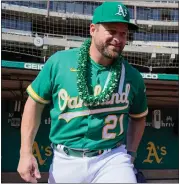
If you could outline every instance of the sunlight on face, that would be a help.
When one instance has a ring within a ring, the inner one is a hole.
[[[120,55],[124,48],[126,43],[128,30],[128,25],[123,23],[104,23],[106,24],[93,25],[95,26],[95,30],[93,35],[92,38],[95,45],[95,46],[102,55],[110,59],[114,59],[118,57]]]

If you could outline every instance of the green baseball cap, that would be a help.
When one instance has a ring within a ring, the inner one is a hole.
[[[102,3],[101,5],[96,8],[94,12],[93,17],[92,23],[94,24],[103,23],[110,23],[114,22],[123,23],[129,24],[128,25],[129,30],[137,30],[138,28],[138,26],[137,25],[130,22],[130,17],[129,12],[126,6],[123,4],[119,2],[107,2],[109,1]]]

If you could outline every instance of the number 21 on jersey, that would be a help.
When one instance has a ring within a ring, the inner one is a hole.
[[[102,138],[105,139],[113,139],[117,136],[118,136],[122,134],[124,130],[123,126],[123,122],[124,114],[122,114],[119,118],[115,115],[108,115],[105,119],[105,126],[103,127],[102,134]],[[119,122],[120,130],[120,131],[118,135],[116,134],[118,133],[111,133],[113,132],[109,133],[108,131],[110,130],[114,130],[118,124]]]

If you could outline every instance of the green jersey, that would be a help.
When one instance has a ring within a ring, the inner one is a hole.
[[[114,92],[109,100],[97,106],[89,107],[79,98],[77,87],[77,70],[79,49],[69,49],[71,50],[59,51],[50,57],[36,78],[27,89],[28,94],[36,101],[43,104],[50,104],[51,126],[49,138],[53,144],[62,144],[68,147],[73,148],[95,150],[112,148],[119,142],[121,142],[125,140],[128,124],[128,120],[130,116],[136,118],[146,116],[148,112],[145,88],[143,79],[140,73],[123,59],[122,61],[122,69],[118,87]],[[106,86],[107,82],[110,78],[110,66],[105,67],[96,63],[92,60],[88,63],[87,78],[89,89],[97,96]]]

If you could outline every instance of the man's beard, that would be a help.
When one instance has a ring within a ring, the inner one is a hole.
[[[112,59],[113,60],[117,58],[121,55],[123,49],[121,46],[119,50],[114,49],[110,49],[109,47],[110,45],[99,44],[95,44],[96,46],[96,47],[101,54],[105,57],[109,59]]]

